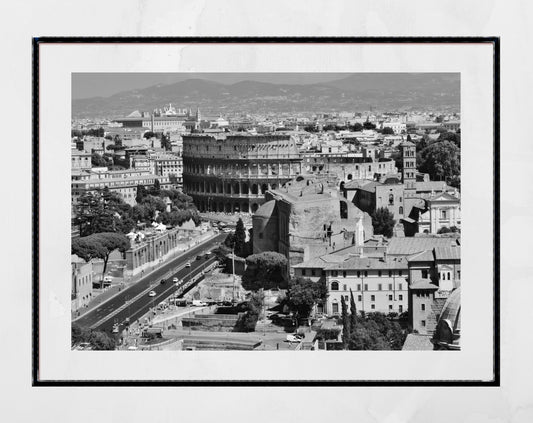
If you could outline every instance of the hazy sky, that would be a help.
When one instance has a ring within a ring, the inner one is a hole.
[[[72,73],[72,99],[96,97],[98,96],[107,97],[122,91],[146,88],[160,83],[169,84],[193,78],[206,79],[226,84],[230,84],[245,80],[251,80],[265,82],[299,84],[309,84],[330,81],[342,78],[350,75],[345,73]]]

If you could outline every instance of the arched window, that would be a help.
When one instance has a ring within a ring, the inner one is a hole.
[[[403,208],[401,205],[399,208],[399,214],[403,215]]]
[[[334,291],[338,291],[339,289],[339,283],[337,281],[333,281],[331,284],[331,290]]]
[[[394,203],[394,197],[392,193],[390,194],[389,195],[389,205],[393,205]]]

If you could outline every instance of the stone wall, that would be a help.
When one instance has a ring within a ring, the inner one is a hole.
[[[235,328],[239,317],[242,313],[234,315],[230,314],[207,314],[195,315],[191,317],[186,317],[182,319],[182,326],[185,328],[189,328],[196,331],[225,332],[232,332]]]

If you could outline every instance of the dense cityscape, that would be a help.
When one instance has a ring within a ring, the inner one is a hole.
[[[204,109],[201,102],[162,99],[157,107],[141,110],[132,101],[123,106],[122,113],[88,115],[89,105],[80,116],[73,114],[71,134],[72,261],[72,349],[81,350],[460,350],[461,221],[460,111],[447,96],[440,94],[445,104],[390,106],[355,110],[330,107],[319,112],[320,103],[298,111],[267,110],[264,103],[244,103]],[[339,107],[347,107],[344,93]],[[413,97],[405,95],[401,102],[412,101]]]

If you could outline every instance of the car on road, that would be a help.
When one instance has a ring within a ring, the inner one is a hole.
[[[189,262],[188,261],[185,265],[186,268],[190,268],[191,267],[191,263]]]
[[[165,284],[166,282],[165,278],[164,280],[163,278],[160,282],[160,284]]]
[[[203,306],[207,306],[208,304],[205,302],[198,300],[193,300],[192,302],[192,306],[199,307]]]
[[[206,260],[210,258],[211,256],[211,252],[206,252],[208,253],[205,253],[204,257]]]
[[[156,292],[154,291],[150,291],[148,295],[150,297],[154,297],[156,296]]]
[[[199,254],[197,257],[196,255],[196,260],[201,260],[202,258],[201,254],[200,256]]]
[[[180,280],[176,277],[174,277],[172,281],[174,283],[178,283],[179,281]]]
[[[229,233],[234,231],[230,228],[224,228],[223,231],[225,233]]]

